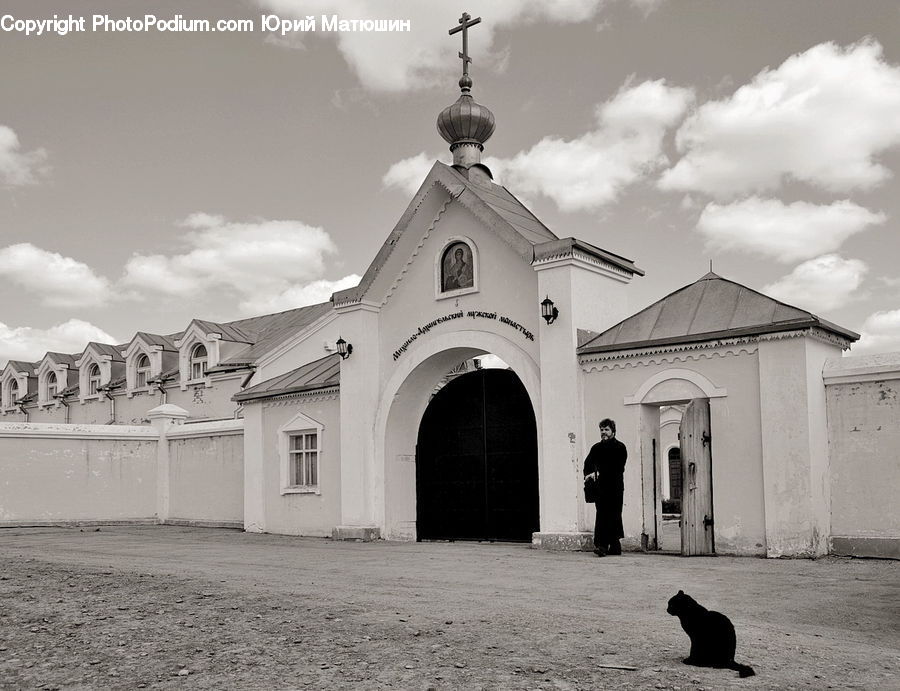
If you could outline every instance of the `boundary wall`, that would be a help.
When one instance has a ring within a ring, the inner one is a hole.
[[[166,523],[243,528],[243,419],[184,424],[187,412],[174,405],[163,405],[150,411],[151,426],[43,423],[0,423],[0,527],[133,523]]]

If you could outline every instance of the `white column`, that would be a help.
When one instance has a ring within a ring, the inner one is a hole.
[[[159,437],[157,448],[157,522],[164,523],[170,516],[170,457],[167,433],[172,427],[182,425],[189,414],[185,409],[173,404],[165,404],[149,410],[147,415],[152,427],[158,431]]]
[[[263,434],[263,402],[246,401],[243,408],[244,431],[244,531],[249,532],[261,533],[266,531],[266,504],[265,500],[266,470]],[[279,472],[276,466],[275,472]]]
[[[376,540],[382,535],[374,514],[374,437],[380,378],[379,371],[380,344],[378,307],[370,304],[359,303],[336,309],[340,314],[340,336],[353,347],[352,353],[341,362],[340,389],[341,431],[341,524],[332,529],[334,539]]]

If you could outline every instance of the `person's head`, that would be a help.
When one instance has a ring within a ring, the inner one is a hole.
[[[464,252],[462,248],[457,248],[455,251],[454,255],[457,262],[461,262],[463,260],[464,256]]]
[[[614,438],[616,433],[616,424],[612,419],[604,418],[599,423],[600,435],[602,440]]]

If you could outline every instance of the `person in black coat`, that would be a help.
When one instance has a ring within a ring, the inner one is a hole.
[[[585,461],[583,471],[586,481],[595,481],[597,490],[596,513],[594,535],[595,555],[600,556],[621,554],[620,538],[624,537],[622,517],[624,486],[624,470],[627,458],[627,451],[625,445],[615,438],[616,426],[613,420],[606,418],[599,422],[601,441],[593,445]]]

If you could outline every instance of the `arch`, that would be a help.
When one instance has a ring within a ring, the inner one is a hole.
[[[87,395],[94,395],[98,394],[102,376],[99,364],[95,363],[91,363],[87,370]]]
[[[668,401],[683,401],[698,397],[715,398],[727,396],[727,390],[723,387],[718,387],[706,377],[697,371],[680,368],[672,368],[656,373],[645,381],[632,396],[626,396],[623,401],[624,405],[655,404],[662,404]],[[672,382],[677,384],[662,400],[652,400],[650,395],[656,387],[667,382]],[[677,386],[678,381],[684,382],[688,385]],[[699,389],[699,397],[695,389]]]
[[[505,338],[489,332],[463,330],[441,335],[440,339],[421,341],[405,353],[403,360],[388,380],[381,394],[375,418],[374,442],[373,504],[374,518],[387,539],[415,539],[415,452],[418,426],[437,381],[458,362],[481,354],[492,353],[501,358],[516,373],[526,390],[537,420],[540,420],[540,378],[538,365],[526,351]],[[538,424],[538,447],[539,487],[542,485],[541,432]]]
[[[194,381],[203,379],[206,375],[206,371],[209,365],[209,355],[206,346],[202,343],[197,343],[191,346],[188,365],[189,369],[188,376],[190,380]]]

